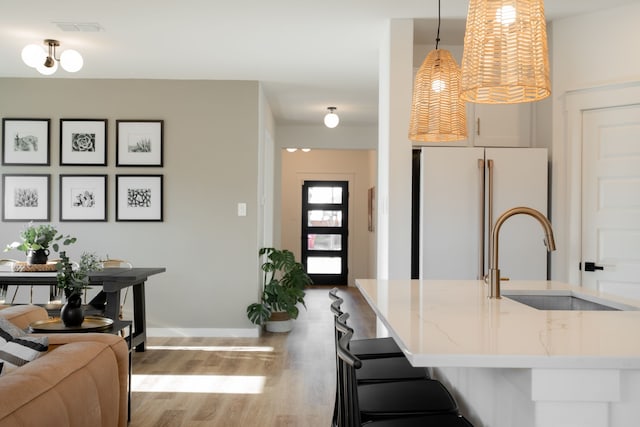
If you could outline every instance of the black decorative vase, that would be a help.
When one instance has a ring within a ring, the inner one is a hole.
[[[49,252],[48,249],[43,249],[33,250],[31,249],[26,252],[26,261],[28,265],[37,264],[47,264]]]
[[[80,295],[74,294],[68,298],[66,303],[62,307],[60,313],[60,317],[62,321],[66,327],[75,327],[79,326],[83,323],[84,319],[84,310],[82,306],[82,299]]]

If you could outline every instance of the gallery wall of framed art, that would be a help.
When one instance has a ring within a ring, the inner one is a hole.
[[[118,174],[109,174],[109,138],[115,135],[115,160],[110,164],[118,168],[160,168],[164,167],[163,148],[164,120],[139,120],[121,119],[115,120],[115,131],[109,132],[109,120],[102,118],[59,118],[59,139],[51,141],[51,118],[2,118],[2,222],[23,221],[46,222],[53,220],[53,203],[58,202],[58,220],[62,222],[109,222],[109,200],[114,201],[114,221],[163,221],[163,175],[138,173]],[[51,169],[51,151],[56,142],[59,153],[59,165],[57,178],[48,170],[44,173],[34,173],[35,166]],[[96,168],[96,173],[83,173],[90,168]],[[53,201],[52,194],[58,196]],[[114,196],[110,199],[110,190]]]

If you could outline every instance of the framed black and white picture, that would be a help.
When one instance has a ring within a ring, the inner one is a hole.
[[[107,119],[60,119],[60,165],[103,166],[107,164]]]
[[[116,143],[117,147],[116,152],[116,166],[140,166],[163,167],[163,120],[147,121],[117,120]]]
[[[50,165],[50,148],[49,139],[50,119],[35,119],[27,118],[23,119],[15,118],[3,118],[2,151],[2,165]]]
[[[107,175],[60,175],[59,179],[60,187],[60,221],[107,221]]]
[[[2,174],[3,206],[2,217],[3,221],[50,221],[50,174]]]
[[[163,221],[163,175],[116,175],[116,221]]]

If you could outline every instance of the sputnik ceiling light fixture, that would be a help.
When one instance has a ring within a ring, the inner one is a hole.
[[[42,46],[35,44],[29,44],[23,48],[21,56],[25,64],[36,69],[43,75],[50,75],[56,72],[58,67],[58,62],[67,72],[77,72],[83,67],[83,59],[79,52],[72,49],[68,49],[62,52],[59,58],[56,55],[56,48],[60,46],[60,41],[51,39],[45,39],[44,43],[49,50],[45,50]]]
[[[440,40],[440,25],[441,21],[439,0],[438,5],[438,25],[435,48],[426,57],[415,77],[409,128],[409,139],[418,142],[447,142],[463,140],[467,137],[465,104],[460,98],[460,69],[450,51],[438,47]]]
[[[338,126],[340,120],[338,115],[334,111],[338,108],[336,107],[326,107],[329,112],[325,115],[324,119],[324,123],[326,127],[330,128],[334,128]]]
[[[538,101],[550,95],[550,86],[547,39],[543,0],[516,1],[512,0],[470,0],[466,25],[462,65],[462,81],[461,96],[464,100],[476,103],[505,104]]]

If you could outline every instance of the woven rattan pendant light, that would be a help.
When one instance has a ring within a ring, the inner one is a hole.
[[[438,4],[438,30],[435,49],[428,54],[415,77],[409,129],[409,139],[418,142],[447,142],[467,139],[466,125],[466,113],[464,101],[460,100],[460,70],[450,51],[438,48],[440,27],[440,0]]]
[[[477,103],[508,104],[541,100],[550,95],[550,88],[547,37],[543,0],[470,0],[467,19],[462,64],[462,81],[461,96],[464,100]]]

